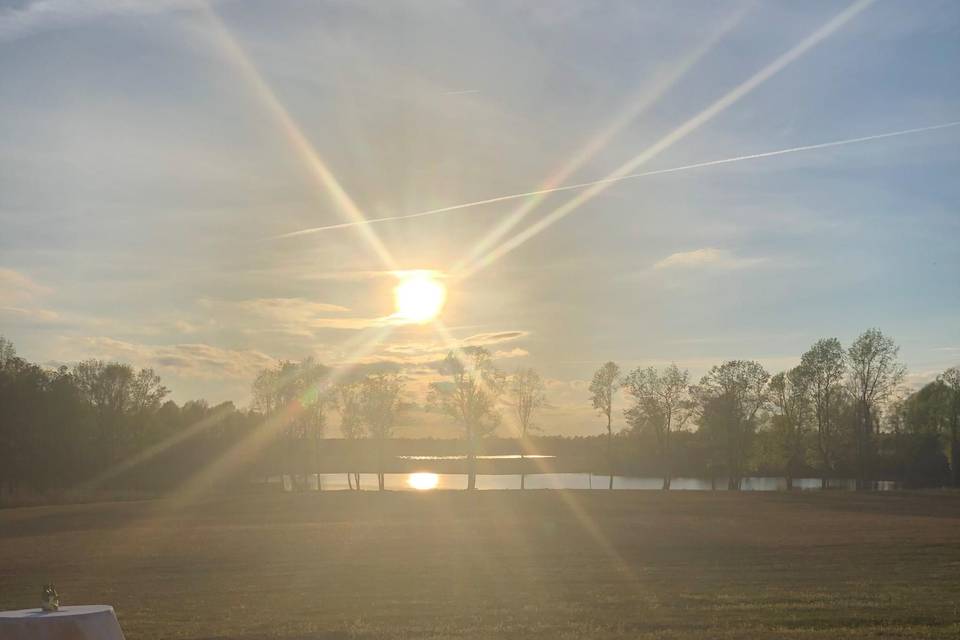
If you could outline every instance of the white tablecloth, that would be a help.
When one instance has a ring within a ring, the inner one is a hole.
[[[57,612],[45,612],[40,609],[29,609],[10,611],[0,611],[0,640],[125,640],[112,607],[107,605],[82,605],[80,606],[62,606]]]

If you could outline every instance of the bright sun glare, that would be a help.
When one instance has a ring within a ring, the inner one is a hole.
[[[394,290],[396,313],[397,317],[407,322],[424,323],[436,317],[442,309],[446,298],[446,287],[429,271],[413,271],[400,274],[400,281]]]
[[[434,489],[438,486],[439,478],[437,474],[428,472],[417,472],[409,475],[408,484],[411,488],[418,490],[427,490]]]

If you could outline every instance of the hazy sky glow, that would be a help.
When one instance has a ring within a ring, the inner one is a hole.
[[[791,366],[817,337],[835,336],[845,343],[872,325],[895,337],[916,383],[960,362],[960,126],[660,174],[663,169],[960,121],[960,5],[954,2],[683,2],[218,2],[106,0],[0,0],[0,329],[27,358],[53,364],[100,356],[155,367],[180,401],[194,397],[245,402],[255,371],[277,360],[312,356],[329,364],[360,362],[405,370],[415,390],[427,382],[449,345],[432,324],[393,323],[396,270],[434,270],[448,287],[442,322],[455,342],[488,345],[504,369],[533,365],[550,379],[550,423],[566,433],[599,430],[586,402],[586,382],[598,364],[613,358],[626,368],[675,361],[696,376],[728,357],[758,359],[773,371]],[[429,215],[286,237],[299,230],[414,213],[615,176],[651,171],[650,176]]]

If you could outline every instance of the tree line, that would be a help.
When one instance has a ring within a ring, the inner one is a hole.
[[[497,368],[488,349],[470,346],[448,353],[420,406],[446,415],[459,426],[461,440],[441,446],[462,450],[469,489],[475,489],[479,455],[506,418],[519,436],[512,446],[519,449],[521,486],[525,486],[527,452],[563,451],[551,470],[571,470],[571,459],[591,471],[606,467],[612,489],[615,473],[659,474],[666,490],[677,473],[726,479],[728,489],[740,489],[745,476],[756,470],[785,476],[790,489],[795,478],[854,476],[861,488],[880,477],[903,479],[916,486],[960,485],[960,370],[952,367],[919,390],[907,394],[901,386],[906,372],[893,339],[871,328],[845,349],[836,338],[818,340],[801,358],[798,367],[771,375],[758,362],[734,360],[714,366],[694,385],[688,372],[674,365],[663,368],[641,367],[625,373],[612,361],[599,368],[590,384],[591,404],[604,419],[603,453],[591,438],[561,439],[544,436],[539,414],[547,402],[544,380],[534,369],[522,368],[509,375]],[[360,472],[375,471],[382,490],[385,470],[396,468],[396,426],[412,405],[403,375],[387,372],[361,373],[331,368],[308,358],[300,362],[281,362],[260,372],[253,383],[251,407],[241,409],[228,402],[212,406],[200,399],[176,404],[154,370],[94,359],[51,370],[18,357],[11,343],[0,335],[0,491],[113,487],[162,491],[170,489],[265,428],[277,435],[224,483],[257,476],[286,475],[297,489],[328,472],[344,472],[350,489],[359,489]],[[339,419],[342,440],[327,440],[327,427],[334,412]],[[612,417],[621,411],[629,428],[615,434]]]
[[[729,489],[739,489],[751,463],[780,469],[789,490],[798,474],[817,473],[826,487],[828,479],[842,472],[852,474],[863,488],[883,470],[920,485],[960,484],[960,370],[954,366],[918,391],[897,397],[907,369],[898,359],[899,347],[878,329],[868,329],[845,350],[837,338],[820,339],[803,354],[797,367],[771,375],[758,361],[731,360],[711,368],[696,385],[690,383],[689,372],[672,365],[661,370],[652,367],[638,368],[624,375],[614,362],[605,363],[595,374],[590,387],[594,407],[606,418],[608,442],[611,438],[611,401],[617,389],[623,389],[631,402],[623,412],[632,432],[649,438],[660,462],[664,489],[669,489],[676,457],[675,436],[693,424],[702,449],[708,451],[707,475],[725,474]]]

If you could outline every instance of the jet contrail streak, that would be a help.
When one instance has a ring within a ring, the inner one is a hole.
[[[686,55],[681,60],[654,79],[650,86],[637,94],[607,127],[601,130],[555,173],[540,186],[541,190],[547,190],[565,182],[588,161],[600,153],[614,138],[622,130],[658,101],[679,82],[731,31],[741,22],[747,10],[747,4],[726,20],[701,44]],[[514,211],[499,222],[451,268],[451,272],[457,272],[487,253],[495,244],[535,210],[547,194],[531,196]]]
[[[534,196],[587,188],[596,185],[677,172],[744,161],[855,144],[960,126],[960,121],[946,123],[820,143],[720,159],[649,171],[546,189],[502,196],[408,214],[378,218],[367,219],[363,221],[349,222],[305,229],[277,236],[274,239],[288,238],[361,225],[410,219],[441,214],[479,206]]]
[[[679,126],[609,174],[608,179],[619,178],[634,171],[691,134],[772,78],[835,32],[872,4],[876,0],[859,0],[850,5],[804,39]],[[554,224],[572,213],[608,188],[609,183],[601,183],[590,187],[577,194],[568,202],[555,209],[504,242],[473,264],[468,273],[472,274],[522,245]]]
[[[620,166],[605,179],[587,186],[587,190],[575,196],[571,201],[555,210],[487,254],[483,261],[494,259],[522,244],[603,191],[608,183],[622,177],[658,155],[696,130],[787,67],[872,4],[876,0],[857,0],[803,40],[718,99],[707,107],[630,160]],[[368,221],[364,219],[340,224],[285,234],[276,237],[293,237],[315,231],[356,226],[357,221],[365,225]],[[474,204],[485,204],[512,198],[504,196]],[[537,195],[542,189],[524,195]],[[400,219],[399,216],[379,220]],[[405,217],[417,217],[417,213]],[[468,205],[445,209],[462,208]],[[429,215],[423,212],[418,215]]]

